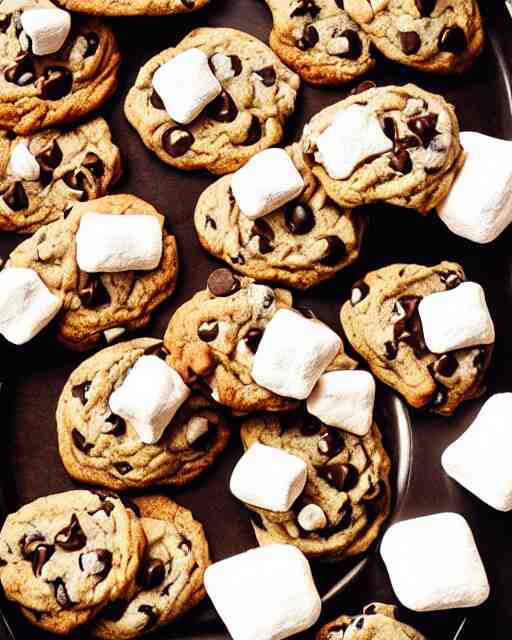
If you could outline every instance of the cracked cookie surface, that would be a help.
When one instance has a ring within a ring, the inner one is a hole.
[[[208,4],[210,0],[57,0],[60,5],[74,11],[92,14],[110,16],[147,15],[152,15],[156,16],[183,13],[187,13],[198,10]]]

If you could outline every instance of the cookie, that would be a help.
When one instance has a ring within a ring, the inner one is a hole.
[[[422,213],[430,212],[446,197],[457,174],[464,161],[464,155],[459,138],[459,128],[454,108],[440,96],[425,91],[411,84],[402,87],[394,86],[367,89],[321,111],[305,126],[301,143],[315,175],[319,179],[329,196],[341,206],[352,207],[375,202],[383,202],[417,210]],[[342,178],[334,178],[339,165]],[[357,121],[357,126],[349,126],[352,121]],[[354,149],[360,153],[352,155]],[[327,137],[321,137],[327,131]]]
[[[256,153],[280,142],[285,121],[293,111],[300,78],[286,68],[268,47],[252,36],[237,30],[225,28],[201,28],[193,31],[176,48],[168,49],[151,59],[141,70],[125,101],[125,112],[128,119],[140,135],[145,145],[159,156],[164,162],[181,169],[207,169],[216,175],[235,171]],[[189,124],[179,124],[170,118],[159,95],[153,88],[153,76],[163,65],[188,49],[198,49],[208,56],[209,63],[222,87],[222,92]]]
[[[6,0],[0,8],[0,43],[1,63],[5,71],[0,80],[0,127],[11,130],[20,135],[26,135],[45,128],[74,122],[100,107],[113,93],[116,88],[120,58],[113,32],[105,23],[93,18],[81,17],[75,14],[71,17],[71,29],[64,43],[56,52],[45,55],[37,55],[33,52],[34,42],[23,29],[23,13],[33,8],[57,8],[48,0]]]
[[[383,0],[371,3],[367,0],[345,0],[345,9],[369,36],[377,48],[388,58],[423,71],[442,74],[461,73],[469,69],[482,50],[484,42],[484,32],[478,5],[475,0],[396,0]]]
[[[305,181],[305,188],[299,197],[270,214],[253,221],[242,213],[231,193],[231,176],[224,176],[204,191],[197,203],[194,219],[196,231],[203,247],[211,254],[227,262],[231,268],[247,276],[300,289],[306,289],[330,278],[357,259],[366,225],[366,217],[363,212],[340,208],[327,195],[324,189],[305,162],[302,152],[297,143],[285,149]]]
[[[0,230],[32,233],[45,224],[64,218],[69,208],[77,202],[102,197],[121,175],[121,161],[119,149],[113,144],[109,127],[102,118],[97,118],[74,128],[65,130],[49,130],[28,136],[13,136],[8,132],[0,130]]]
[[[62,6],[74,11],[90,14],[112,16],[153,15],[157,16],[170,14],[189,13],[200,9],[204,6],[208,4],[209,0],[116,0],[116,3],[109,0],[58,0]]]
[[[89,212],[101,214],[128,215],[142,214],[156,217],[160,224],[164,225],[164,218],[148,203],[132,195],[115,195],[74,205],[67,217],[44,226],[31,237],[20,244],[9,256],[8,265],[14,267],[26,267],[35,270],[52,293],[59,295],[64,303],[56,322],[58,339],[68,347],[77,350],[86,350],[111,341],[115,336],[144,327],[148,323],[155,308],[172,294],[176,284],[178,263],[176,241],[163,227],[163,252],[158,268],[148,271],[128,271],[116,273],[85,273],[79,269],[76,254],[76,236],[83,215]]]
[[[367,72],[376,64],[371,52],[370,39],[357,23],[353,21],[343,8],[343,1],[337,0],[266,0],[273,17],[273,27],[269,39],[270,46],[283,62],[297,73],[306,81],[314,85],[347,83]]]
[[[137,577],[134,591],[129,598],[119,599],[103,610],[91,629],[92,635],[107,640],[123,640],[135,637],[167,624],[188,611],[204,598],[203,575],[210,563],[208,546],[202,525],[194,519],[191,512],[163,496],[145,496],[134,500],[140,510],[141,520],[147,540],[147,545]]]
[[[147,487],[160,484],[171,485],[182,485],[192,480],[213,464],[228,442],[229,429],[217,405],[198,394],[193,394],[170,423],[162,438],[156,444],[146,444],[141,441],[132,425],[113,413],[109,407],[109,396],[123,381],[130,370],[142,355],[157,353],[165,357],[161,341],[149,338],[141,338],[106,348],[84,362],[72,373],[62,392],[57,409],[57,420],[60,454],[67,471],[77,481],[109,487],[116,490]]]
[[[363,608],[363,615],[353,616],[343,615],[322,627],[316,635],[316,640],[425,640],[424,636],[411,627],[398,621],[396,617],[396,610],[395,606],[378,603],[372,603]]]
[[[295,545],[309,557],[341,559],[364,552],[374,540],[390,511],[390,489],[388,479],[390,468],[390,461],[383,447],[379,430],[375,423],[365,436],[360,437],[337,428],[329,427],[301,409],[296,412],[285,414],[262,413],[246,418],[241,425],[241,435],[245,450],[257,442],[286,451],[303,459],[307,465],[307,480],[303,492],[295,501],[289,511],[282,513],[265,510],[248,505],[255,534],[260,544],[283,543]]]
[[[282,411],[292,409],[298,405],[296,400],[278,395],[256,384],[251,375],[253,359],[266,327],[278,310],[292,307],[292,296],[288,291],[259,284],[247,277],[238,277],[227,269],[218,269],[210,274],[207,289],[196,294],[178,309],[171,318],[164,337],[164,344],[169,354],[166,362],[178,371],[187,384],[207,386],[211,389],[212,398],[236,412],[244,413],[257,410]],[[355,368],[355,362],[345,355],[342,346],[331,367],[336,368]]]
[[[349,341],[354,348],[368,363],[374,375],[403,395],[407,402],[414,407],[427,409],[442,415],[451,415],[461,402],[479,396],[484,390],[484,378],[492,353],[493,345],[485,345],[455,350],[445,354],[435,354],[429,351],[425,343],[418,306],[422,298],[430,294],[455,288],[466,279],[462,266],[455,263],[443,262],[433,267],[410,264],[395,264],[369,273],[352,288],[351,300],[345,302],[341,310],[341,323]]]
[[[146,542],[143,528],[135,513],[116,496],[106,497],[91,491],[76,490],[41,498],[25,506],[8,516],[0,534],[0,581],[7,598],[23,607],[22,611],[32,623],[55,633],[66,634],[91,619],[110,601],[123,595],[135,579]]]

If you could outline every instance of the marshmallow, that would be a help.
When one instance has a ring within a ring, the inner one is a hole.
[[[478,345],[491,344],[495,341],[494,326],[486,303],[485,294],[482,288],[479,284],[471,282],[463,282],[454,289],[436,293],[427,296],[421,300],[418,309],[422,325],[425,342],[429,350],[434,353],[443,353],[454,350]]]
[[[136,430],[141,441],[147,444],[153,444],[159,441],[168,425],[180,407],[188,398],[190,391],[178,373],[157,356],[149,355],[139,358],[122,383],[110,396],[109,405],[112,412],[128,421]]]
[[[296,399],[304,399],[308,397],[319,378],[335,357],[341,345],[341,338],[325,325],[317,321],[307,319],[292,310],[280,309],[267,325],[254,358],[252,368],[252,377],[257,384],[279,395]]]
[[[332,123],[318,138],[315,159],[322,164],[331,178],[336,179],[347,179],[361,163],[373,156],[380,155],[392,150],[394,143],[385,135],[377,117],[370,108],[359,105],[353,105],[339,111]]]
[[[501,393],[493,396],[484,404],[475,420],[465,432],[444,451],[442,458],[442,466],[448,474],[463,486],[489,505],[501,511],[512,511],[512,469],[510,463],[510,451],[512,447],[512,426],[509,419],[512,414],[512,393]]]
[[[216,609],[226,626],[233,640],[281,640],[313,626],[319,618],[321,610],[321,601],[313,580],[310,567],[305,557],[300,550],[291,545],[279,544],[273,544],[251,550],[216,563],[207,568],[204,578],[204,585]]]
[[[0,272],[0,333],[10,342],[16,345],[22,345],[29,341],[37,334],[54,318],[61,308],[62,302],[60,298],[51,293],[35,271],[31,269],[7,267]]]
[[[462,132],[460,135],[461,143],[467,155],[465,162],[458,174],[447,197],[438,207],[439,217],[453,233],[477,243],[488,243],[497,238],[512,220],[512,167],[510,160],[512,153],[512,142],[495,138],[474,132]]]
[[[77,257],[77,263],[81,270],[88,273],[103,272],[112,273],[133,270],[153,270],[159,265],[163,250],[162,231],[160,223],[156,217],[148,215],[113,215],[88,212],[82,216],[79,229],[76,235]]]
[[[37,181],[40,176],[40,167],[37,161],[24,142],[19,142],[14,148],[11,153],[8,168],[8,173],[12,176],[20,180],[33,181]]]
[[[221,85],[211,70],[205,53],[198,49],[192,48],[176,56],[161,66],[153,76],[153,86],[163,102],[167,112],[174,121],[181,124],[187,124],[193,121],[203,110],[207,105],[221,93],[222,89]]]
[[[209,424],[208,419],[202,416],[193,416],[189,421],[187,425],[186,432],[186,438],[189,445],[193,445],[195,443],[201,438],[207,434],[209,430]]]
[[[108,329],[103,332],[107,344],[111,344],[126,332],[126,328],[122,327],[117,327]]]
[[[307,464],[299,457],[288,453],[280,449],[258,443],[254,443],[245,453],[236,465],[232,473],[230,483],[230,490],[238,499],[250,505],[276,512],[285,512],[289,510],[294,502],[302,492],[305,486],[307,478]]]
[[[284,149],[273,148],[262,151],[254,156],[240,169],[232,175],[231,186],[233,195],[242,213],[250,219],[256,219],[274,211],[299,195],[304,188],[304,182],[301,175]]]
[[[316,531],[325,528],[328,522],[324,511],[317,504],[308,504],[300,511],[297,517],[298,522],[302,529],[306,531]]]
[[[345,430],[360,436],[367,434],[372,424],[376,387],[373,376],[365,371],[331,371],[321,376],[307,401],[307,409],[309,413],[317,417],[325,424]]]
[[[69,34],[71,27],[71,16],[68,12],[61,9],[51,8],[34,8],[23,11],[21,18],[21,24],[25,33],[30,39],[32,52],[38,56],[50,55],[59,51],[65,42]]]
[[[489,583],[471,530],[465,519],[461,515],[454,513],[442,513],[403,521],[393,525],[386,531],[381,544],[381,554],[386,565],[394,591],[402,604],[415,611],[430,611],[477,606],[484,602],[489,596]]]

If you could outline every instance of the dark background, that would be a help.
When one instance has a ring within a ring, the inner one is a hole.
[[[433,264],[445,259],[461,262],[469,277],[483,284],[497,330],[496,348],[488,374],[488,393],[484,398],[465,404],[451,419],[413,412],[413,463],[411,485],[401,517],[411,517],[449,510],[462,512],[472,527],[490,579],[491,597],[481,608],[419,615],[401,608],[400,615],[432,640],[451,640],[464,616],[469,618],[461,639],[479,638],[487,640],[511,638],[512,516],[494,511],[451,480],[440,467],[442,450],[463,432],[489,394],[511,389],[512,349],[508,339],[512,304],[511,253],[512,226],[490,245],[479,246],[452,235],[434,214],[422,219],[416,212],[375,206],[360,259],[332,281],[295,297],[296,301],[312,307],[320,318],[339,331],[338,313],[341,303],[348,297],[351,284],[369,270],[400,261]],[[198,196],[215,178],[205,173],[185,173],[169,168],[148,152],[123,116],[123,99],[142,64],[161,50],[174,45],[193,28],[204,25],[237,27],[267,41],[272,19],[262,0],[212,0],[211,5],[199,13],[180,17],[111,19],[123,56],[121,83],[115,98],[103,109],[125,161],[125,173],[116,192],[131,192],[149,201],[165,214],[179,242],[181,273],[176,294],[158,310],[146,333],[161,337],[173,310],[204,286],[208,273],[219,264],[201,250],[193,230],[192,213]],[[85,356],[67,352],[46,332],[24,348],[15,348],[0,342],[0,390],[5,406],[0,414],[3,439],[1,473],[3,477],[2,508],[4,514],[37,497],[73,487],[58,458],[54,414],[58,396],[67,377]],[[512,139],[512,94],[507,63],[512,63],[512,21],[501,0],[481,2],[488,37],[486,50],[471,72],[461,77],[435,78],[379,59],[377,67],[369,76],[379,84],[412,82],[443,95],[455,104],[462,128]],[[219,464],[191,487],[176,492],[177,500],[193,509],[196,516],[205,523],[215,560],[256,544],[246,515],[228,491],[227,480],[241,449],[236,436]],[[325,606],[321,620],[325,622],[343,612],[356,613],[369,601],[396,602],[383,563],[375,553],[363,572],[340,594]],[[285,143],[298,139],[304,123],[318,110],[344,97],[352,87],[316,89],[304,85],[299,94],[296,111],[288,124]],[[153,636],[160,638],[193,638],[223,639],[228,636],[206,602],[178,624]],[[4,607],[17,639],[52,637],[26,626],[11,606]],[[344,573],[341,567],[323,565],[314,569],[320,587],[324,589]],[[4,259],[22,238],[11,233],[0,236],[0,257]]]

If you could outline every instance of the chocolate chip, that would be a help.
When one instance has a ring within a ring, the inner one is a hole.
[[[310,207],[304,204],[292,204],[286,208],[284,216],[285,224],[290,232],[296,235],[302,235],[307,233],[312,230],[315,225],[315,217]]]
[[[108,603],[104,608],[102,608],[98,616],[103,619],[108,620],[115,622],[119,621],[125,612],[129,604],[129,601],[120,598]]]
[[[319,40],[319,36],[317,31],[315,27],[311,25],[306,25],[303,31],[302,36],[297,43],[298,48],[304,51],[313,48],[317,44]]]
[[[321,258],[319,262],[325,266],[334,266],[340,262],[346,257],[347,253],[346,247],[343,241],[337,236],[329,236],[324,239],[327,241],[327,248],[324,257]]]
[[[428,113],[425,115],[409,119],[407,123],[410,130],[420,138],[424,147],[427,148],[437,133],[436,128],[438,117],[438,115],[433,113]]]
[[[473,361],[473,366],[478,370],[482,370],[486,362],[487,358],[487,350],[484,348],[480,348],[478,352]]]
[[[260,529],[265,530],[266,530],[263,520],[260,514],[256,512],[252,511],[250,511],[250,519],[254,526]]]
[[[276,72],[274,67],[271,65],[255,71],[255,73],[261,77],[262,81],[265,86],[269,87],[274,85],[276,81]]]
[[[377,613],[375,604],[372,604],[365,607],[364,612],[367,615],[374,615]]]
[[[62,177],[62,179],[67,186],[71,189],[75,191],[81,192],[79,199],[82,202],[88,200],[87,187],[87,180],[85,175],[82,171],[78,170],[68,170]]]
[[[163,360],[167,360],[166,359],[169,354],[163,345],[161,341],[148,347],[144,349],[144,355],[154,355],[158,357]]]
[[[319,469],[319,475],[337,490],[347,492],[354,488],[357,484],[359,476],[357,469],[353,465],[334,462],[326,465]]]
[[[419,147],[421,143],[418,137],[411,135],[407,135],[396,140],[396,146],[403,149]]]
[[[412,55],[418,52],[421,46],[421,40],[417,32],[413,31],[408,31],[406,32],[399,32],[401,47],[403,52],[407,55]]]
[[[55,547],[52,545],[43,544],[39,544],[35,549],[32,554],[32,569],[35,577],[39,577],[43,568],[47,561],[51,558],[55,551]]]
[[[305,437],[310,437],[319,433],[322,428],[322,423],[318,419],[311,415],[306,414],[303,418],[300,424],[300,430],[301,434]],[[326,445],[322,444],[322,448],[325,448]],[[320,450],[320,444],[319,447]]]
[[[455,288],[459,286],[462,282],[462,278],[457,273],[453,272],[440,272],[439,275],[441,282],[445,285],[446,289],[450,290]]]
[[[2,198],[6,205],[13,211],[20,211],[28,208],[29,202],[24,188],[22,182],[15,182],[2,194]]]
[[[158,621],[158,615],[154,609],[149,605],[140,605],[137,610],[147,616],[147,621],[141,631],[146,631],[153,627]]]
[[[152,590],[161,584],[165,578],[166,573],[164,563],[158,559],[147,559],[141,563],[136,579],[138,585],[144,590]]]
[[[4,78],[9,82],[21,86],[26,86],[36,81],[36,70],[32,58],[27,54],[22,54],[16,58],[15,64],[7,69],[4,73]]]
[[[120,437],[126,433],[126,424],[125,420],[121,417],[113,413],[111,413],[105,422],[111,425],[111,427],[104,430],[102,432],[107,435],[111,435],[116,437]]]
[[[336,38],[343,37],[347,39],[349,47],[347,52],[340,54],[335,54],[339,57],[342,57],[354,60],[358,59],[361,56],[363,48],[361,39],[359,35],[355,30],[351,29],[347,29],[340,33],[336,29],[332,36]]]
[[[202,341],[207,342],[211,342],[215,340],[218,336],[219,332],[219,326],[217,321],[213,320],[204,322],[200,325],[197,332],[198,336]]]
[[[168,129],[163,133],[161,142],[164,150],[172,157],[175,158],[185,155],[194,143],[195,139],[191,132],[183,127],[175,127]]]
[[[11,23],[11,14],[5,14],[7,15],[2,15],[0,19],[0,32],[5,33],[10,25]]]
[[[223,90],[205,109],[205,115],[210,118],[218,122],[224,122],[226,123],[233,122],[236,118],[238,114],[238,110],[233,100],[227,91]]]
[[[81,527],[77,515],[73,514],[69,525],[56,534],[54,543],[66,551],[75,551],[84,547],[87,541],[84,533]]]
[[[246,263],[245,259],[241,253],[240,253],[236,256],[230,257],[231,262],[234,264],[238,264],[242,265]]]
[[[384,345],[385,351],[385,355],[386,359],[390,360],[394,360],[396,358],[398,350],[397,346],[392,342],[391,341],[387,341]]]
[[[263,331],[260,329],[250,329],[244,338],[245,343],[251,352],[255,354],[263,335]]]
[[[43,534],[39,532],[31,532],[33,533],[26,534],[19,540],[19,544],[20,550],[24,558],[27,559],[31,558],[33,553],[38,545],[38,543],[44,542],[45,538]]]
[[[340,512],[341,517],[334,529],[337,530],[343,530],[350,526],[352,522],[352,512],[353,514],[352,506],[349,504],[342,510]]]
[[[96,52],[100,43],[100,39],[97,33],[91,32],[84,35],[87,42],[87,47],[83,55],[84,59],[85,58],[93,56]]]
[[[64,583],[62,579],[59,578],[53,583],[54,589],[55,598],[58,604],[63,608],[67,608],[71,607],[73,603],[71,601]]]
[[[93,575],[97,576],[102,580],[106,578],[110,571],[112,566],[112,553],[105,549],[100,549],[84,553],[79,556],[79,566],[80,570],[88,575]]]
[[[191,541],[184,537],[182,537],[182,540],[179,546],[179,548],[183,553],[188,554],[189,554],[192,548],[192,546]]]
[[[437,0],[415,0],[416,6],[419,12],[422,17],[427,17],[431,15],[436,5]]]
[[[399,298],[394,306],[393,313],[402,316],[394,323],[394,337],[396,341],[401,341],[411,346],[416,356],[419,357],[428,351],[424,340],[423,331],[420,318],[417,310],[421,299],[419,296],[407,295]]]
[[[225,268],[219,268],[210,274],[207,283],[207,287],[212,295],[218,297],[224,297],[229,296],[237,292],[240,288],[240,283],[237,277],[234,276],[231,271]]]
[[[354,624],[355,628],[359,630],[363,629],[365,622],[365,620],[363,616],[359,616],[361,617],[357,618]]]
[[[150,102],[153,107],[158,110],[165,110],[165,106],[162,99],[160,97],[157,92],[153,89],[151,94],[150,97]]]
[[[351,303],[353,307],[360,302],[365,298],[366,298],[370,290],[368,284],[364,280],[360,280],[353,285],[351,293]]]
[[[388,116],[383,118],[381,122],[381,126],[384,133],[394,144],[397,134],[397,129],[395,120],[391,117]]]
[[[46,148],[41,151],[36,157],[37,161],[41,167],[46,170],[51,171],[58,167],[61,163],[63,158],[63,154],[61,149],[57,141],[53,140],[51,144]]]
[[[85,157],[82,163],[82,166],[90,171],[93,175],[97,177],[101,177],[104,175],[105,167],[103,162],[96,154],[92,152],[88,152]]]
[[[229,57],[231,62],[232,70],[233,68],[234,76],[237,77],[242,71],[242,63],[240,58],[236,55],[230,55]]]
[[[75,446],[78,450],[87,455],[89,455],[90,451],[94,448],[94,444],[88,443],[83,435],[75,428],[73,428],[72,433],[72,439]]]
[[[390,165],[393,170],[397,172],[405,175],[411,172],[413,168],[412,161],[409,152],[405,149],[400,149],[393,153],[390,160]]]
[[[254,222],[252,229],[252,236],[259,236],[259,249],[260,253],[265,254],[273,251],[274,249],[272,242],[275,236],[274,232],[271,226],[266,222],[262,219],[259,219]]]
[[[44,74],[44,79],[41,90],[41,95],[43,99],[51,101],[60,100],[71,92],[73,83],[73,75],[69,69],[59,66],[50,66],[45,69]]]
[[[319,452],[330,457],[337,455],[344,447],[344,441],[341,435],[332,429],[325,428],[317,444]]]
[[[464,30],[458,26],[444,28],[439,37],[439,47],[441,51],[443,51],[455,54],[461,54],[467,47],[467,39]]]
[[[88,309],[94,309],[111,303],[110,295],[99,277],[90,280],[87,286],[78,292],[78,295],[83,306]]]
[[[118,471],[119,474],[124,476],[125,475],[130,472],[133,468],[128,462],[123,461],[121,462],[117,462],[113,464],[114,468]]]
[[[344,0],[335,0],[336,5],[341,9],[344,10]]]
[[[297,5],[290,14],[290,17],[299,17],[304,16],[308,14],[314,18],[320,13],[321,9],[316,4],[313,0],[298,0]]]
[[[445,354],[440,357],[434,364],[434,372],[444,377],[449,377],[453,376],[458,367],[458,362],[456,357],[452,354]]]
[[[107,500],[105,500],[100,508],[90,514],[91,515],[95,515],[96,513],[103,512],[107,517],[111,514],[115,507],[115,505],[111,502]]]
[[[354,87],[350,93],[350,95],[356,95],[364,92],[371,89],[376,88],[377,85],[372,81],[368,80],[362,82],[355,87]]]
[[[208,228],[208,226],[215,230],[217,229],[217,225],[215,221],[211,216],[207,214],[205,217],[205,228]]]
[[[253,115],[246,137],[246,138],[242,144],[246,146],[252,145],[258,142],[261,138],[262,134],[262,130],[261,123],[257,117]]]

